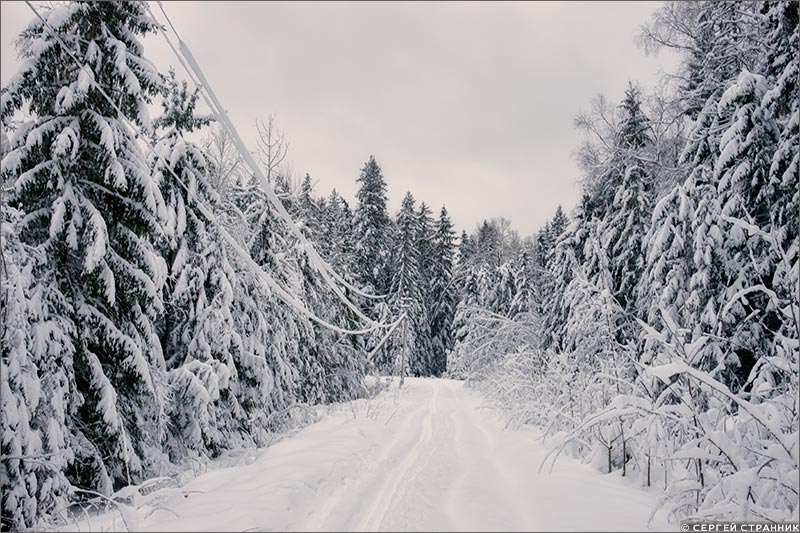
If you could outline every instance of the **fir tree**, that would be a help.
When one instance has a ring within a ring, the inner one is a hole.
[[[456,294],[453,282],[453,273],[455,249],[454,242],[455,233],[446,208],[443,205],[434,231],[430,283],[431,297],[433,304],[430,314],[432,359],[433,363],[432,371],[434,375],[439,376],[447,369],[447,354],[452,347],[453,337],[453,323],[456,301]]]
[[[549,256],[552,252],[555,244],[559,239],[561,235],[567,227],[568,219],[561,206],[562,205],[558,205],[552,220],[546,221],[544,226],[539,232],[536,237],[536,260],[539,267],[543,269],[547,268]]]
[[[458,251],[458,261],[461,266],[471,261],[477,253],[473,239],[464,229],[459,240]]]
[[[564,300],[564,292],[572,280],[576,271],[585,261],[585,249],[590,229],[596,222],[594,215],[596,209],[594,201],[588,194],[584,194],[579,207],[575,209],[571,216],[572,222],[561,235],[554,247],[548,269],[547,284],[544,289],[545,294],[544,299],[549,311],[545,314],[544,321],[543,343],[544,347],[558,350],[562,341],[564,329],[569,310],[568,302]]]
[[[242,336],[243,356],[256,365],[264,357],[264,365],[254,377],[258,386],[248,389],[251,394],[264,393],[251,401],[243,398],[242,405],[246,408],[251,402],[254,408],[249,408],[255,436],[265,440],[277,422],[265,408],[258,409],[259,404],[275,410],[280,410],[295,402],[298,395],[298,384],[302,368],[297,362],[299,325],[305,319],[294,315],[269,291],[265,290],[262,281],[246,270],[237,274],[237,297],[234,303],[234,316]],[[285,252],[289,247],[283,236],[277,216],[270,207],[265,193],[252,182],[246,186],[233,188],[233,201],[238,211],[243,213],[247,222],[248,250],[252,258],[280,284],[285,287],[294,276],[285,258]]]
[[[390,223],[387,210],[386,185],[380,168],[374,157],[370,156],[369,161],[365,164],[357,181],[360,185],[357,195],[357,203],[354,220],[355,262],[359,269],[357,275],[360,282],[372,292],[376,294],[387,294],[391,280],[388,262],[390,254],[388,236]]]
[[[313,184],[310,175],[306,174],[302,181],[296,204],[295,202],[297,214],[295,215],[302,221],[302,225],[308,238],[315,242],[319,238],[321,230],[321,214],[323,211],[318,202],[313,196]]]
[[[777,231],[775,236],[786,249],[797,239],[800,226],[797,215],[800,204],[800,189],[797,185],[800,180],[800,100],[797,96],[799,67],[795,57],[798,46],[798,10],[792,1],[764,2],[762,10],[766,11],[767,33],[765,75],[772,85],[762,98],[763,116],[772,116],[780,129],[780,135],[771,162],[766,194],[771,205],[772,225]]]
[[[161,80],[142,54],[142,46],[136,37],[155,30],[155,24],[145,14],[143,4],[88,2],[57,7],[44,16],[73,47],[71,52],[83,63],[81,68],[37,17],[20,36],[21,54],[27,60],[2,93],[2,118],[4,123],[26,103],[34,118],[17,128],[3,166],[6,180],[15,180],[15,192],[10,204],[28,214],[19,228],[21,242],[40,249],[49,259],[35,268],[35,277],[54,280],[43,300],[60,304],[46,311],[58,315],[63,328],[57,336],[71,340],[50,356],[63,363],[66,376],[74,376],[74,401],[63,407],[69,416],[69,441],[76,454],[67,473],[73,483],[104,492],[141,479],[148,466],[144,463],[148,448],[156,447],[165,422],[154,373],[164,365],[153,322],[162,310],[160,288],[164,267],[148,242],[160,230],[158,217],[164,203],[131,132],[122,123],[115,110],[96,87],[113,96],[122,113],[142,127],[148,127],[147,105],[158,92]]]
[[[554,240],[558,240],[563,232],[566,228],[568,223],[568,217],[564,212],[561,205],[559,204],[551,222],[551,229],[553,236]]]
[[[32,275],[34,269],[46,261],[41,248],[28,246],[19,241],[16,231],[22,213],[3,204],[0,231],[4,253],[2,279],[2,357],[0,361],[0,448],[3,458],[0,470],[2,477],[2,529],[10,531],[31,528],[66,505],[70,487],[64,473],[73,456],[67,430],[69,407],[75,400],[71,357],[74,352],[71,336],[72,323],[64,318],[58,301],[46,300],[54,292],[48,289],[56,280]]]
[[[403,199],[400,210],[397,216],[397,232],[393,256],[395,266],[391,289],[391,297],[390,304],[397,316],[404,301],[408,306],[407,310],[409,327],[406,342],[406,354],[415,354],[415,358],[410,358],[406,362],[411,373],[418,375],[424,374],[426,362],[418,359],[418,353],[416,347],[416,329],[422,313],[422,305],[419,287],[419,269],[420,259],[417,247],[417,238],[419,226],[418,216],[415,210],[415,201],[411,193],[407,192]],[[399,351],[403,349],[401,332],[399,330],[395,336],[393,357],[399,360]]]
[[[164,293],[165,309],[162,336],[170,384],[181,400],[172,406],[171,415],[175,427],[179,429],[179,439],[168,441],[167,447],[174,460],[179,461],[187,452],[216,454],[242,440],[244,414],[236,394],[239,383],[238,371],[243,362],[241,342],[232,313],[236,287],[236,273],[228,258],[228,252],[215,227],[205,218],[198,204],[213,210],[219,205],[219,198],[209,185],[206,159],[199,146],[186,140],[186,135],[208,124],[210,119],[194,115],[197,95],[188,93],[186,82],[178,84],[172,71],[167,81],[162,114],[153,124],[163,132],[156,146],[157,157],[152,161],[154,177],[159,183],[166,207],[163,239],[159,248],[168,265],[168,276]]]
[[[689,284],[693,269],[693,246],[692,223],[695,217],[694,200],[686,189],[694,186],[692,177],[684,184],[678,185],[656,204],[652,216],[652,223],[644,239],[645,259],[645,271],[643,281],[639,287],[638,301],[644,304],[640,310],[643,319],[649,324],[662,325],[661,311],[665,310],[675,323],[689,324],[688,314]],[[642,359],[649,364],[656,360],[664,364],[668,361],[658,360],[662,349],[661,343],[645,336]]]
[[[735,83],[722,94],[719,105],[720,117],[730,124],[720,140],[720,155],[714,169],[715,177],[719,180],[718,189],[721,204],[722,228],[726,236],[723,247],[723,268],[726,275],[725,289],[721,297],[726,304],[721,317],[732,337],[733,347],[739,360],[730,362],[728,366],[737,367],[738,382],[745,382],[758,354],[764,352],[764,343],[768,342],[769,330],[774,329],[778,320],[766,294],[755,293],[743,298],[737,295],[755,285],[770,286],[773,267],[769,243],[740,224],[749,224],[766,231],[771,231],[772,186],[770,188],[770,169],[773,151],[779,136],[778,128],[768,109],[760,106],[768,85],[764,77],[743,71]],[[743,331],[739,324],[754,312],[760,314],[756,322]]]
[[[515,293],[509,309],[509,316],[513,318],[521,314],[531,313],[530,314],[538,313],[539,293],[537,282],[541,282],[541,271],[535,263],[530,249],[525,246],[520,252],[513,265],[514,269],[514,281]]]
[[[413,360],[417,361],[418,375],[427,376],[433,374],[435,365],[433,347],[432,316],[436,302],[434,298],[432,282],[434,265],[434,228],[430,208],[422,201],[417,214],[417,225],[414,246],[418,258],[417,281],[417,289],[419,296],[419,314],[414,325],[415,352],[412,356]]]
[[[632,166],[627,168],[625,177],[614,199],[611,210],[603,224],[604,243],[609,256],[609,264],[613,281],[613,289],[614,295],[623,307],[633,309],[636,304],[635,297],[644,267],[642,252],[642,241],[647,229],[648,202],[643,191],[644,172],[641,167]]]
[[[536,255],[538,265],[542,268],[547,268],[548,258],[554,243],[553,232],[550,225],[550,221],[548,220],[543,228],[541,228],[536,237],[537,254]]]

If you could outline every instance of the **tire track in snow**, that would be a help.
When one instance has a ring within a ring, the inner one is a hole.
[[[454,412],[451,418],[454,425],[453,436],[453,440],[457,464],[462,465],[457,476],[452,482],[449,487],[446,502],[447,521],[451,525],[451,529],[458,529],[453,526],[457,523],[460,516],[458,509],[458,496],[461,492],[467,476],[468,468],[466,463],[467,455],[463,445],[463,429],[464,425],[462,417],[463,407],[459,407]],[[449,390],[454,404],[456,403],[456,393],[452,386]]]
[[[382,445],[379,455],[367,466],[366,473],[361,476],[357,474],[344,480],[341,485],[319,504],[317,509],[306,522],[303,529],[312,530],[324,530],[331,529],[327,522],[334,510],[341,506],[353,492],[352,486],[356,485],[356,491],[365,484],[364,479],[370,479],[370,473],[376,470],[380,472],[382,465],[402,451],[406,443],[409,431],[419,418],[422,413],[429,410],[429,404],[419,403],[417,407],[402,413],[402,423],[394,432],[392,439]],[[395,412],[390,419],[400,413]]]
[[[495,530],[535,530],[536,519],[529,509],[530,503],[527,499],[522,480],[526,475],[525,471],[513,466],[505,455],[507,451],[501,443],[499,428],[493,419],[483,413],[472,391],[462,388],[454,392],[458,398],[457,408],[453,410],[451,417],[455,425],[453,437],[456,452],[452,458],[455,463],[461,466],[459,474],[453,478],[448,487],[450,492],[444,502],[444,511],[451,530],[490,531]]]
[[[472,418],[473,424],[478,430],[481,435],[482,447],[484,451],[481,455],[493,466],[493,471],[501,482],[498,486],[505,488],[506,497],[502,498],[503,503],[516,520],[518,526],[514,529],[531,530],[530,502],[522,496],[527,493],[523,488],[521,470],[514,465],[508,465],[507,454],[503,453],[498,437],[506,429],[500,426],[499,420],[486,415],[481,409],[476,408]],[[487,424],[494,426],[489,428]]]
[[[355,529],[363,531],[377,531],[380,527],[396,493],[413,465],[418,459],[425,446],[430,440],[433,433],[433,418],[436,411],[436,403],[439,391],[439,387],[431,386],[432,392],[425,418],[421,425],[420,437],[417,441],[409,450],[401,462],[383,476],[384,482],[377,488],[375,497],[372,501],[366,514]]]

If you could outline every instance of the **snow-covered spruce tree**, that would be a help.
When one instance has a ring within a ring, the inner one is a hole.
[[[607,251],[613,284],[612,292],[623,307],[634,312],[637,308],[636,295],[644,268],[642,252],[642,241],[647,229],[648,200],[643,189],[645,185],[645,171],[639,165],[633,165],[626,168],[626,173],[614,199],[611,210],[602,224],[604,247]]]
[[[263,304],[271,297],[262,279],[239,259],[238,255],[223,239],[216,225],[206,227],[212,248],[218,248],[209,272],[222,271],[208,280],[206,291],[209,296],[217,289],[224,289],[223,275],[230,281],[230,301],[226,293],[220,290],[208,307],[217,306],[211,327],[230,327],[219,339],[220,345],[230,345],[230,354],[220,361],[224,368],[212,362],[222,373],[218,375],[220,385],[219,398],[215,403],[217,426],[220,430],[227,448],[257,445],[263,446],[270,442],[269,427],[269,415],[276,404],[275,396],[281,396],[275,385],[279,362],[271,354],[277,348],[271,344],[270,330],[271,312],[280,305],[271,306]],[[236,205],[243,186],[233,183],[226,187],[226,197],[217,203],[217,220],[246,250],[253,234],[247,222],[247,214]],[[226,369],[231,376],[225,384],[224,376]]]
[[[786,361],[786,365],[771,365],[771,357],[760,358],[750,375],[753,390],[766,389],[767,393],[760,395],[764,399],[784,393],[784,398],[795,396],[798,385],[798,374],[793,370],[798,367],[796,346],[800,332],[797,325],[800,318],[797,296],[800,254],[798,239],[800,219],[797,215],[800,209],[800,99],[797,94],[799,65],[794,56],[798,46],[798,21],[800,14],[794,2],[764,2],[761,10],[766,10],[767,34],[767,53],[765,71],[769,80],[774,80],[770,89],[765,93],[762,104],[777,122],[781,132],[770,166],[768,195],[772,204],[770,230],[760,236],[768,241],[774,270],[771,287],[775,294],[774,307],[780,310],[781,327],[775,329],[774,345],[775,356]],[[793,428],[797,428],[797,411],[794,410]]]
[[[354,276],[356,271],[355,258],[355,244],[353,240],[353,226],[354,214],[348,202],[343,197],[339,196],[340,211],[336,220],[337,231],[341,238],[337,247],[341,254],[341,263],[344,270]]]
[[[199,147],[184,137],[210,123],[209,118],[195,116],[197,94],[188,93],[186,82],[179,84],[171,71],[165,83],[162,115],[154,121],[157,139],[151,164],[165,204],[163,235],[156,246],[167,263],[168,275],[164,290],[165,313],[160,328],[172,397],[170,417],[177,434],[162,437],[172,460],[179,463],[189,453],[196,455],[216,454],[244,440],[244,414],[236,394],[239,384],[237,362],[242,362],[241,341],[234,325],[232,307],[235,296],[235,272],[228,259],[227,250],[215,227],[203,214],[200,205],[214,211],[219,204],[218,194],[209,185],[206,158]]]
[[[302,399],[309,403],[319,403],[325,401],[326,391],[325,384],[329,374],[333,371],[330,350],[323,352],[319,349],[326,345],[323,338],[328,332],[320,330],[315,324],[303,324],[299,329],[301,336],[299,340],[299,357],[310,371],[302,374],[306,380],[300,389],[306,396]],[[290,236],[287,243],[289,247],[286,251],[286,257],[297,265],[297,271],[293,272],[295,279],[297,295],[318,314],[322,314],[328,304],[325,298],[324,282],[314,268],[304,250]],[[322,212],[314,194],[312,180],[308,172],[301,181],[298,189],[292,192],[290,204],[292,208],[291,214],[309,241],[314,242],[318,239],[323,221]]]
[[[338,230],[338,222],[341,216],[341,206],[338,193],[334,189],[328,197],[319,197],[317,200],[317,218],[319,226],[318,230],[319,236],[314,240],[316,249],[325,260],[330,264],[335,267],[334,263],[338,264],[340,257],[340,252],[335,244],[334,245]]]
[[[736,373],[736,379],[725,380],[735,391],[746,381],[753,364],[771,341],[769,332],[779,320],[766,295],[757,291],[744,297],[741,293],[757,285],[770,286],[774,266],[768,245],[758,236],[745,228],[748,224],[767,231],[771,229],[772,189],[770,185],[770,168],[775,145],[779,134],[777,126],[769,111],[760,105],[767,88],[766,78],[743,70],[738,79],[720,98],[719,108],[722,124],[730,124],[720,140],[720,155],[714,169],[721,205],[722,229],[725,236],[722,261],[725,274],[725,292],[720,296],[724,304],[721,315],[735,355],[731,355],[730,372]]]
[[[569,219],[564,211],[559,204],[550,222],[550,234],[552,238],[552,244],[555,244],[567,228],[567,224],[569,223]],[[546,251],[549,256],[550,249]]]
[[[550,224],[549,220],[545,222],[545,226],[538,231],[536,237],[536,259],[539,266],[543,269],[547,267],[548,257],[552,250],[554,243],[553,233]]]
[[[678,185],[658,202],[653,212],[650,229],[644,239],[644,275],[637,289],[638,314],[646,323],[658,325],[666,338],[673,339],[682,332],[675,330],[675,324],[688,324],[690,278],[693,271],[692,224],[694,217],[693,200],[682,185]],[[654,416],[641,418],[628,416],[619,416],[620,436],[628,435],[625,441],[626,454],[642,476],[642,482],[649,486],[667,478],[671,462],[664,460],[675,452],[686,430],[666,417]],[[627,395],[619,395],[607,406],[610,413],[624,413],[626,409],[643,409],[649,413],[657,412],[662,402],[661,397],[667,384],[653,377],[629,371],[624,382],[628,386]],[[629,351],[629,358],[648,364],[664,364],[673,360],[674,355],[665,349],[662,342],[643,333],[638,349]],[[629,320],[627,333],[623,340],[634,341],[638,333]],[[693,182],[691,177],[685,185],[691,187]],[[683,400],[693,399],[689,394]]]
[[[254,397],[250,400],[243,396],[242,404],[249,414],[253,436],[259,444],[266,443],[270,432],[281,427],[282,421],[273,416],[273,412],[281,412],[298,401],[302,368],[298,363],[300,334],[297,327],[306,319],[296,315],[264,286],[264,281],[255,273],[243,268],[236,273],[236,297],[233,304],[233,315],[242,339],[243,353],[253,361],[266,361],[261,371],[253,373],[253,379],[259,379],[260,386],[250,386],[246,391]],[[246,223],[241,240],[247,244],[246,249],[257,264],[285,288],[293,278],[292,268],[285,256],[289,247],[284,238],[285,233],[269,204],[265,193],[253,179],[243,184],[231,187],[232,205],[226,211],[242,213]]]
[[[484,220],[474,237],[478,259],[482,264],[487,266],[492,269],[496,269],[504,262],[502,237],[500,233],[500,228],[494,221]]]
[[[412,375],[423,375],[426,362],[418,359],[418,353],[416,349],[416,327],[423,312],[419,284],[419,252],[417,248],[417,238],[419,226],[418,216],[415,209],[415,201],[411,193],[407,192],[403,199],[397,218],[397,230],[393,255],[394,271],[391,287],[391,295],[389,303],[394,315],[398,317],[403,302],[407,304],[408,328],[404,339],[403,327],[397,329],[388,343],[390,360],[382,362],[390,370],[396,362],[400,360],[400,354],[404,347],[404,340],[408,359],[404,362]]]
[[[314,370],[303,375],[304,381],[300,388],[301,399],[308,403],[325,403],[351,399],[363,393],[363,378],[365,371],[364,353],[360,338],[350,335],[346,336],[332,331],[313,322],[310,329],[300,330],[309,337],[300,340],[300,353],[306,367]],[[312,266],[305,252],[297,260],[301,270],[302,280],[302,291],[300,295],[314,313],[329,322],[353,329],[357,328],[361,323],[352,310],[336,297],[317,270]],[[310,392],[317,390],[316,396]]]
[[[373,155],[365,164],[358,179],[359,187],[353,225],[356,263],[359,270],[357,274],[359,280],[367,289],[375,294],[384,294],[388,293],[392,278],[389,272],[388,260],[390,253],[390,244],[387,239],[388,228],[390,224],[387,208],[386,185],[382,172]]]
[[[525,247],[520,251],[519,255],[514,262],[514,281],[515,293],[509,309],[509,316],[514,317],[523,313],[534,313],[539,314],[540,293],[538,288],[542,280],[542,271],[534,261],[534,255],[531,248]]]
[[[645,257],[645,270],[643,280],[639,287],[638,301],[647,305],[640,310],[642,319],[649,324],[662,324],[661,310],[666,309],[674,322],[688,325],[688,306],[690,279],[694,271],[692,222],[695,218],[693,198],[688,194],[682,183],[677,186],[659,201],[653,209],[650,229],[644,239]],[[664,347],[650,339],[645,338],[641,360],[647,363],[662,361],[659,356]],[[693,179],[689,177],[688,187],[694,186]]]
[[[327,227],[324,231],[332,238],[331,253],[332,260],[330,262],[339,274],[351,283],[356,283],[356,267],[354,254],[353,231],[353,214],[346,200],[334,192],[328,198],[326,213]],[[336,343],[357,351],[364,351],[366,343],[361,336],[350,335],[346,337],[339,337]],[[361,322],[354,312],[337,300],[336,305],[340,306],[339,318],[345,318],[344,322],[353,328],[357,327]],[[354,301],[358,301],[358,297],[343,287],[346,296]],[[363,370],[364,360],[350,365]],[[361,387],[360,375],[358,387]],[[379,320],[387,319],[386,315]]]
[[[721,254],[723,239],[720,198],[717,189],[718,181],[713,172],[713,167],[718,156],[719,120],[714,97],[709,99],[694,121],[681,158],[690,172],[682,187],[686,197],[679,200],[663,200],[672,204],[655,210],[653,217],[653,233],[668,231],[665,220],[658,220],[661,216],[686,220],[686,233],[677,233],[684,228],[677,221],[673,222],[672,236],[685,238],[683,258],[689,262],[684,273],[680,261],[672,261],[671,269],[662,274],[664,282],[674,277],[674,288],[668,293],[657,295],[659,284],[652,277],[647,280],[655,286],[644,285],[642,292],[649,291],[647,324],[660,329],[671,339],[680,333],[677,328],[686,328],[691,332],[687,338],[691,341],[703,338],[707,339],[695,355],[695,364],[706,371],[723,368],[724,343],[719,315],[724,304],[721,300],[725,285],[725,272]],[[649,274],[658,276],[652,269],[659,269],[658,254],[663,251],[664,242],[650,239],[647,253]],[[656,342],[642,332],[647,351],[663,351],[663,343]],[[663,320],[664,309],[671,310],[669,316],[674,322],[671,328]],[[688,284],[684,284],[683,275],[688,276]],[[648,353],[646,358],[655,357],[655,353]],[[672,246],[681,247],[679,240]]]
[[[631,338],[630,329],[636,324],[630,319],[638,313],[639,303],[636,299],[644,267],[642,252],[642,241],[647,229],[650,208],[649,191],[651,179],[649,153],[652,144],[650,122],[643,112],[640,92],[634,85],[630,84],[612,122],[608,122],[608,140],[598,149],[603,156],[594,164],[585,168],[585,197],[583,212],[591,212],[592,217],[581,221],[583,232],[575,234],[582,249],[572,246],[564,247],[558,252],[562,257],[561,264],[556,264],[549,277],[550,291],[556,304],[546,320],[545,344],[550,348],[553,342],[563,338],[562,332],[569,314],[570,299],[562,299],[569,284],[574,268],[563,263],[570,260],[564,254],[576,256],[586,282],[595,286],[602,286],[610,292],[610,296],[622,306],[623,314],[616,318],[624,322],[612,326],[618,341],[624,343]],[[588,234],[594,234],[598,240],[592,243],[584,240]],[[601,271],[610,274],[609,280],[598,280]]]
[[[447,353],[447,373],[449,377],[460,379],[466,378],[464,360],[468,349],[466,341],[471,329],[470,317],[473,308],[477,306],[480,299],[478,280],[480,266],[477,260],[477,254],[473,239],[466,231],[462,231],[458,249],[458,260],[456,266],[458,274],[456,281],[456,305],[453,316],[452,329],[453,340],[451,349]]]
[[[603,98],[594,104],[596,108],[590,116],[580,114],[575,123],[587,131],[587,139],[579,154],[583,177],[584,191],[592,199],[595,216],[603,220],[609,211],[629,169],[634,166],[640,167],[644,172],[644,189],[648,189],[650,179],[649,164],[650,156],[646,153],[652,143],[649,119],[644,114],[641,95],[638,88],[630,82],[623,100],[616,108],[610,108]]]
[[[296,364],[299,370],[298,392],[298,401],[311,405],[325,402],[328,398],[328,383],[332,380],[337,355],[333,351],[332,333],[321,329],[305,320],[297,320],[296,325],[297,336],[296,347]],[[319,316],[330,320],[332,313],[326,310],[322,287],[316,273],[304,253],[299,253],[287,252],[287,256],[298,262],[298,271],[292,269],[291,274],[292,279],[289,284],[292,293],[306,303]]]
[[[164,269],[163,262],[153,251],[148,240],[159,231],[158,215],[164,204],[132,132],[122,124],[114,107],[103,97],[97,87],[112,96],[124,115],[144,127],[148,125],[147,106],[162,82],[150,63],[143,59],[139,36],[155,29],[140,3],[85,2],[56,7],[43,14],[65,45],[37,17],[22,33],[19,42],[23,65],[2,92],[2,118],[5,126],[12,114],[27,105],[32,117],[15,129],[11,151],[3,160],[4,181],[15,181],[10,204],[26,214],[18,228],[21,243],[37,248],[47,260],[34,265],[32,276],[53,281],[41,301],[60,328],[49,337],[67,339],[57,351],[53,342],[49,355],[75,383],[68,385],[74,393],[69,404],[60,406],[67,414],[67,443],[75,455],[66,471],[72,483],[108,494],[115,487],[135,482],[146,473],[152,450],[158,450],[165,421],[159,375],[164,363],[153,322],[162,309],[160,289]],[[70,55],[74,54],[83,66],[78,66]]]
[[[554,244],[554,240],[549,220],[547,220],[544,226],[537,231],[535,239],[535,258],[537,265],[540,269],[545,269],[547,265],[548,257],[552,250]]]
[[[304,400],[309,403],[340,401],[355,397],[363,392],[364,359],[359,356],[363,349],[360,337],[339,334],[313,322],[310,330],[302,328],[310,337],[300,342],[301,359],[308,360],[309,368],[313,368],[310,378],[301,388],[302,392],[317,390],[316,395],[309,394]],[[303,230],[311,242],[324,240],[323,233],[329,237],[335,233],[344,238],[352,238],[346,232],[350,227],[349,214],[341,204],[345,201],[337,196],[332,198],[332,205],[328,206],[324,199],[317,199],[314,195],[311,179],[308,173],[302,182],[294,203],[298,218],[302,221]],[[332,323],[341,324],[354,330],[361,324],[354,311],[338,298],[310,260],[304,249],[297,249],[289,254],[297,253],[296,262],[299,267],[302,281],[301,299],[319,316]],[[340,257],[341,268],[336,272],[346,278],[352,278],[352,273],[343,267],[353,262],[342,255],[350,250],[340,248],[342,242],[337,241],[330,243],[331,253]],[[341,287],[346,296],[351,297],[347,288]],[[332,210],[333,218],[328,216],[328,210]]]
[[[323,209],[323,229],[319,236],[320,251],[326,259],[339,273],[343,275],[354,271],[354,252],[352,220],[353,216],[349,206],[345,199],[343,199],[334,188],[328,197]]]
[[[505,262],[492,274],[493,281],[486,297],[485,305],[487,309],[494,313],[506,317],[510,316],[513,303],[517,293],[517,277],[515,269],[511,262]]]
[[[650,142],[649,131],[649,122],[642,112],[639,91],[631,85],[626,91],[624,100],[620,105],[622,113],[617,139],[617,148],[623,152],[621,156],[624,160],[618,169],[623,172],[622,180],[614,196],[610,210],[601,224],[603,247],[608,253],[609,267],[613,285],[609,288],[614,296],[626,310],[635,310],[637,286],[641,278],[644,267],[642,256],[642,239],[647,230],[649,203],[647,192],[649,177],[646,163],[642,160],[646,148]]]
[[[0,237],[2,241],[3,264],[1,292],[3,312],[0,336],[2,344],[0,367],[0,448],[3,457],[0,469],[2,484],[2,529],[6,531],[32,528],[42,519],[46,519],[66,505],[70,487],[65,475],[65,469],[73,456],[66,436],[67,408],[74,402],[71,358],[74,353],[71,337],[72,323],[61,317],[63,313],[50,287],[54,279],[34,276],[34,268],[46,261],[42,249],[21,243],[17,231],[22,213],[3,204]]]
[[[211,121],[207,118],[194,116],[197,94],[188,94],[186,83],[179,85],[175,78],[175,74],[172,69],[164,84],[163,114],[153,121],[155,141],[155,153],[149,156],[154,178],[160,189],[164,204],[162,227],[163,232],[157,244],[158,251],[167,263],[168,274],[164,289],[165,311],[161,328],[165,357],[168,365],[173,356],[183,357],[187,348],[188,340],[183,339],[183,327],[175,322],[175,317],[185,315],[177,305],[176,282],[185,270],[190,270],[197,253],[196,248],[205,244],[197,242],[207,238],[205,227],[207,223],[196,204],[214,204],[218,197],[205,179],[205,158],[198,147],[184,138],[184,134],[201,128]]]
[[[615,139],[617,149],[625,151],[626,159],[637,159],[637,156],[641,157],[641,152],[651,142],[649,120],[645,115],[642,109],[642,99],[640,90],[630,82],[625,92],[625,97],[618,107],[621,113]]]
[[[447,356],[447,373],[449,377],[456,379],[465,379],[469,376],[466,374],[468,361],[470,357],[468,339],[473,329],[474,324],[470,321],[479,300],[478,287],[478,270],[470,269],[466,273],[459,299],[455,309],[452,328],[453,334],[453,345]]]
[[[542,342],[544,347],[559,351],[563,337],[565,324],[569,311],[567,303],[563,298],[566,288],[572,280],[575,271],[584,261],[584,250],[590,228],[596,223],[595,214],[595,202],[588,194],[584,194],[580,205],[572,212],[571,221],[555,244],[548,263],[548,270],[547,283],[544,288],[545,294],[543,299],[548,302],[548,311],[544,313],[543,336]]]
[[[463,265],[471,261],[475,256],[477,252],[474,241],[470,235],[463,229],[460,237],[457,252],[458,250],[458,263]]]
[[[359,187],[356,196],[356,204],[352,220],[353,264],[355,278],[363,290],[376,295],[388,295],[393,277],[393,262],[391,257],[394,252],[394,227],[387,210],[386,184],[381,170],[373,155],[362,168],[358,179]],[[393,314],[386,299],[366,301],[363,307],[372,306],[372,316],[377,320],[385,320]],[[384,370],[388,369],[390,354],[390,346],[385,345],[373,359],[374,365]],[[381,332],[377,330],[365,337],[365,346],[368,351],[372,351],[382,338]]]
[[[455,250],[454,241],[455,234],[446,208],[443,206],[434,229],[430,282],[430,300],[433,304],[430,313],[431,344],[433,365],[432,371],[434,375],[440,376],[447,370],[447,354],[452,347],[453,337],[453,324],[456,302],[456,288],[453,282],[454,254]]]
[[[800,208],[800,189],[797,185],[800,180],[800,99],[797,94],[799,69],[795,56],[798,48],[798,10],[796,5],[791,1],[763,2],[762,11],[766,11],[767,34],[765,74],[771,86],[762,99],[762,106],[766,108],[762,113],[771,115],[780,129],[780,136],[772,158],[766,194],[771,204],[771,226],[781,248],[787,249],[797,240],[800,229],[800,222],[797,213]]]
[[[550,222],[550,231],[553,239],[553,243],[557,242],[561,235],[568,225],[568,217],[564,212],[560,203],[557,207],[553,217]]]
[[[302,226],[306,235],[312,242],[316,242],[321,237],[322,218],[323,208],[313,195],[313,184],[310,175],[307,173],[301,182],[300,190],[298,191],[296,203],[294,202],[296,212]]]
[[[526,254],[521,263],[524,267],[527,288],[522,291],[530,291],[529,295],[531,299],[529,300],[530,310],[536,311],[541,316],[547,315],[543,307],[549,298],[554,281],[548,268],[550,258],[554,252],[555,245],[568,226],[569,221],[560,204],[552,220],[546,221],[545,226],[538,231],[534,240]]]
[[[415,352],[412,356],[413,360],[417,361],[419,376],[429,376],[435,373],[435,369],[431,320],[436,302],[433,294],[432,281],[434,264],[434,224],[429,206],[422,202],[417,213],[417,225],[414,246],[416,250],[418,259],[417,278],[417,289],[420,300],[420,309],[414,325]]]

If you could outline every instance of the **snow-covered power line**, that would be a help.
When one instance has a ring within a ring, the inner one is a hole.
[[[339,298],[362,319],[371,323],[376,323],[368,317],[344,295],[336,284],[336,281],[360,296],[373,299],[384,299],[387,295],[371,295],[354,286],[337,273],[320,255],[299,229],[276,194],[241,138],[189,48],[180,36],[160,1],[157,1],[159,7],[178,41],[177,50],[169,37],[159,24],[159,29],[174,54],[197,88],[217,120],[225,127],[239,153],[254,173],[271,203],[307,252],[312,265],[320,272]],[[158,20],[147,5],[152,19]]]
[[[379,324],[371,320],[372,325],[367,328],[356,330],[347,329],[330,323],[316,315],[295,298],[255,262],[250,255],[218,221],[213,213],[183,182],[170,166],[166,165],[167,169],[181,187],[185,189],[205,217],[213,224],[218,227],[220,234],[231,247],[243,258],[245,263],[265,285],[270,291],[274,293],[285,303],[301,314],[324,327],[343,334],[365,334],[381,328],[390,328],[400,323],[400,319],[390,325]],[[157,157],[161,157],[138,126],[129,120],[116,103],[96,81],[90,76],[90,83],[111,106],[115,110],[122,125],[132,130],[136,139],[141,139],[145,148]],[[42,16],[29,0],[24,1],[35,15],[43,24],[81,71],[85,71],[86,67],[63,40],[58,33]]]
[[[370,294],[360,289],[339,275],[334,268],[320,257],[321,264],[334,279],[352,291],[360,296],[374,300],[382,300],[388,298],[389,294]],[[203,97],[214,113],[214,107],[207,96],[203,92],[203,86],[195,77],[194,70],[187,66],[181,53],[176,50],[169,37],[159,25],[160,33],[164,38],[175,56]],[[178,41],[187,52],[191,55],[187,46],[181,38],[171,19],[167,13],[161,0],[156,0],[158,7]],[[145,3],[146,8],[153,20],[159,21],[150,8],[149,4]],[[296,229],[296,226],[290,217],[287,222],[292,230]],[[238,148],[244,148],[244,153],[250,154],[242,142],[242,147],[237,146],[237,151],[242,151]],[[271,189],[269,182],[265,180],[262,184]],[[301,234],[295,233],[301,240],[305,237]],[[222,109],[218,107],[217,112],[222,113]],[[207,87],[209,81],[204,78]],[[202,70],[198,73],[202,76]]]
[[[407,317],[407,312],[403,312],[398,319],[391,326],[384,336],[368,355],[366,360],[371,361],[375,355],[383,346],[388,339],[392,334],[399,324],[404,321]]]
[[[237,150],[256,176],[268,198],[279,214],[307,252],[313,266],[321,273],[337,296],[362,319],[371,323],[376,323],[368,317],[343,294],[332,278],[344,285],[355,293],[368,298],[385,298],[385,296],[379,296],[371,295],[362,291],[348,282],[334,271],[332,267],[325,261],[297,227],[283,204],[277,196],[250,152],[247,148],[210,85],[202,70],[186,44],[180,37],[159,1],[160,9],[167,19],[179,43],[177,51],[166,33],[159,27],[160,31],[167,41],[171,49],[198,89],[217,120],[223,125],[230,136]],[[150,10],[151,16],[155,17]]]

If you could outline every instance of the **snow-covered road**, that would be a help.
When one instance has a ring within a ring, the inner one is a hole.
[[[194,479],[159,505],[162,509],[143,507],[127,520],[139,531],[259,531],[284,530],[365,531],[388,530],[464,531],[475,530],[645,530],[655,497],[615,475],[608,476],[566,457],[558,461],[552,473],[537,471],[546,451],[536,439],[536,430],[507,430],[492,412],[482,409],[480,396],[454,380],[410,379],[398,394],[397,383],[373,400],[345,404],[291,438],[256,453],[249,464],[211,471]],[[124,527],[118,514],[113,525],[111,514],[92,519],[92,530]],[[664,530],[675,529],[658,520],[649,529]]]

